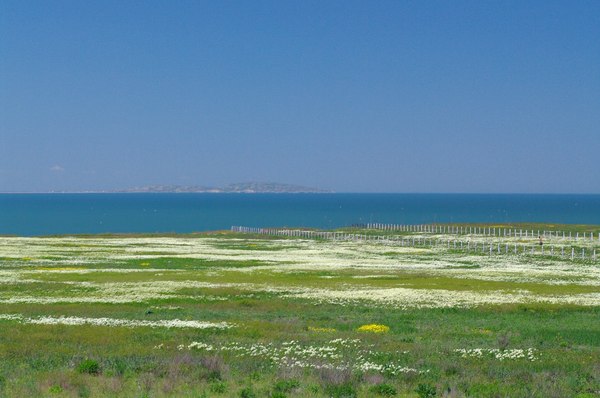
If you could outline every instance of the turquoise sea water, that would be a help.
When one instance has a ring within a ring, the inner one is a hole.
[[[406,224],[437,223],[538,222],[585,224],[600,224],[600,195],[541,195],[493,194],[0,194],[0,234],[28,236],[58,234],[149,232],[188,232],[227,229],[234,225],[265,227],[308,227],[331,228],[371,222]]]

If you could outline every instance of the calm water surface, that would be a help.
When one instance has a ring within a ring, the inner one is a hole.
[[[580,224],[600,224],[600,195],[538,195],[434,194],[0,194],[0,234],[28,236],[58,234],[152,232],[188,232],[227,229],[233,225],[268,227],[284,226],[330,228],[370,222],[415,224],[424,223],[546,222]]]

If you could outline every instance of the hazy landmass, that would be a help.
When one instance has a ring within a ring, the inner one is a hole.
[[[111,191],[109,192],[128,193],[141,193],[145,192],[152,193],[240,193],[325,193],[333,191],[315,188],[289,184],[275,183],[248,182],[242,183],[234,183],[219,187],[198,186],[166,185],[155,185],[136,187]]]
[[[164,185],[160,184],[139,186],[119,189],[97,189],[75,190],[26,191],[0,191],[0,193],[332,193],[335,191],[297,185],[267,182],[246,182],[242,183],[234,183],[222,186],[215,187],[196,185]]]

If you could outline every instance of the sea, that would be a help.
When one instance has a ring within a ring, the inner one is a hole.
[[[529,222],[572,224],[600,224],[600,195],[547,194],[366,194],[362,193],[274,194],[154,193],[104,193],[54,194],[0,194],[0,235],[32,236],[111,233],[186,233],[229,229],[233,226],[274,227],[335,228],[370,223],[413,224],[448,223],[506,223]]]

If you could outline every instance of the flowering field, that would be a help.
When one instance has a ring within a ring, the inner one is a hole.
[[[600,262],[552,255],[533,255],[461,250],[453,245],[406,246],[390,240],[350,241],[275,237],[222,232],[208,234],[164,236],[0,237],[0,396],[52,396],[361,397],[384,396],[427,397],[565,396],[588,397],[600,395]],[[494,237],[493,247],[536,242],[514,237]],[[600,244],[597,240],[578,244],[591,254]],[[403,232],[402,238],[438,238]],[[472,236],[470,242],[490,244],[490,239]]]

